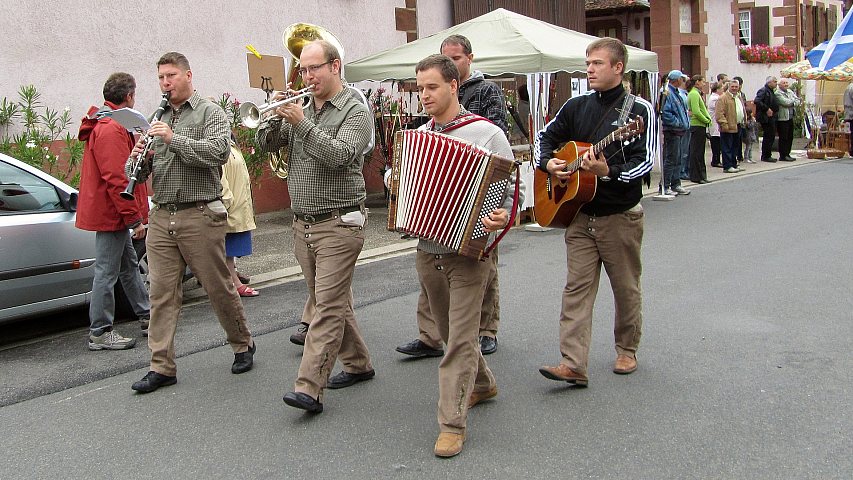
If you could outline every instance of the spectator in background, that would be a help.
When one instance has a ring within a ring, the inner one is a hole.
[[[681,138],[682,144],[682,152],[680,166],[678,174],[681,181],[689,180],[689,156],[691,132],[689,126],[687,133]],[[688,92],[687,83],[689,82],[689,78],[687,75],[683,75],[681,85],[678,90],[685,105],[688,106],[688,125],[691,114],[688,103]]]
[[[711,121],[703,96],[702,88],[706,84],[703,75],[695,75],[687,82],[688,98],[688,106],[691,113],[690,120],[689,165],[689,177],[690,181],[701,184],[708,183],[704,157],[705,155],[706,133]]]
[[[663,145],[663,178],[664,194],[668,195],[689,194],[689,191],[681,187],[680,173],[683,147],[682,138],[689,133],[689,122],[687,114],[687,106],[679,91],[683,84],[683,73],[678,70],[672,70],[667,76],[669,80],[668,93],[661,115],[664,136]]]
[[[757,143],[758,133],[757,122],[755,119],[754,114],[752,109],[747,108],[747,116],[745,132],[743,137],[744,155],[745,161],[748,163],[756,163],[752,158],[752,148],[753,144]]]
[[[775,94],[775,90],[777,86],[777,80],[775,76],[767,76],[765,85],[757,92],[755,99],[756,117],[759,123],[762,125],[763,135],[761,151],[761,161],[768,162],[776,162],[777,160],[772,157],[772,146],[776,133],[776,127],[777,113],[779,109],[779,104]]]
[[[851,133],[848,136],[850,140],[848,153],[853,158],[853,81],[846,88],[843,96],[844,112],[844,118],[851,128],[849,129]]]
[[[711,167],[722,167],[721,158],[721,145],[719,124],[716,121],[716,104],[720,97],[727,88],[725,83],[721,82],[715,82],[710,85],[707,107],[711,121],[708,128],[712,153]]]
[[[736,159],[738,163],[738,167],[742,169],[741,165],[744,161],[743,150],[743,146],[746,124],[745,126],[746,116],[744,114],[744,123],[738,123],[738,135],[736,141],[737,141],[735,149]],[[744,82],[742,78],[736,75],[733,79],[739,81],[739,96],[745,109],[748,107],[748,101],[744,93]]]
[[[796,160],[790,154],[792,148],[793,136],[793,121],[795,108],[801,103],[795,92],[790,89],[790,80],[783,78],[778,84],[775,94],[779,107],[778,113],[776,121],[779,140],[778,148],[780,161],[786,161],[788,162]]]
[[[104,102],[102,108],[92,107],[87,117],[83,119],[78,136],[85,143],[76,220],[76,228],[95,232],[95,260],[91,302],[89,308],[90,329],[88,339],[88,350],[121,350],[133,348],[137,340],[119,335],[113,328],[115,308],[115,284],[120,281],[131,306],[142,324],[143,336],[147,334],[150,307],[148,295],[139,273],[138,260],[131,239],[145,239],[146,233],[145,224],[148,220],[147,187],[142,181],[135,186],[133,201],[120,196],[128,182],[124,174],[124,165],[131,153],[134,141],[132,135],[121,125],[105,114],[116,109],[134,106],[136,82],[130,74],[118,72],[111,75],[104,84],[103,91]]]
[[[240,297],[254,297],[259,295],[258,291],[244,284],[237,272],[234,258],[252,255],[252,236],[251,231],[256,228],[254,217],[251,192],[251,182],[248,170],[243,156],[232,135],[229,159],[222,168],[223,174],[221,179],[222,187],[222,200],[226,207],[228,214],[225,242],[226,260],[232,280]]]
[[[737,173],[741,171],[737,166],[735,154],[735,144],[738,133],[738,124],[744,122],[745,114],[745,108],[738,94],[739,90],[739,82],[733,79],[728,84],[728,91],[721,96],[716,105],[715,117],[720,129],[724,173]]]

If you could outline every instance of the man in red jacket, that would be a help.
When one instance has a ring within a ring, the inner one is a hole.
[[[131,229],[133,239],[145,238],[148,215],[147,190],[145,184],[138,184],[134,192],[135,200],[124,199],[120,195],[128,185],[124,167],[134,145],[133,135],[106,114],[111,110],[134,106],[136,82],[128,73],[114,73],[106,81],[103,88],[104,106],[99,109],[92,107],[87,117],[83,119],[78,136],[85,144],[76,221],[77,228],[96,232],[96,249],[95,272],[89,313],[90,327],[88,346],[89,350],[120,350],[133,348],[137,340],[123,337],[113,330],[115,304],[114,293],[115,284],[119,279],[134,312],[142,323],[143,335],[146,334],[150,311],[149,299],[138,269],[138,260],[131,241]]]

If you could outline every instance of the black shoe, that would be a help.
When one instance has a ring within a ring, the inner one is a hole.
[[[312,413],[321,413],[323,410],[323,404],[306,394],[299,392],[289,392],[284,395],[283,400],[289,406],[302,409]]]
[[[176,376],[166,376],[150,370],[142,379],[132,384],[131,388],[140,393],[149,393],[154,391],[161,387],[177,384]]]
[[[371,370],[363,373],[349,373],[345,371],[342,371],[338,374],[330,378],[327,384],[327,388],[332,389],[338,389],[351,386],[359,382],[371,379],[375,376],[375,370]]]
[[[768,157],[766,158],[762,158],[761,161],[764,162],[773,163],[777,162],[777,159],[772,157]]]
[[[300,323],[297,332],[290,336],[290,341],[295,344],[300,345],[304,345],[307,334],[309,327],[310,326],[304,323]]]
[[[795,161],[794,157],[786,156],[784,158],[780,158],[779,160],[787,162],[791,162]]]
[[[253,356],[256,351],[256,343],[254,341],[248,351],[234,354],[235,358],[230,371],[234,374],[239,374],[244,373],[252,369],[253,365]]]
[[[414,340],[401,346],[396,347],[396,351],[408,355],[416,357],[439,357],[444,355],[443,349],[435,349],[428,346],[418,339]]]
[[[497,348],[497,339],[493,337],[485,336],[480,336],[479,339],[480,350],[483,355],[488,355],[496,352]]]
[[[709,165],[712,167],[722,168],[724,166],[720,163],[713,163],[713,162]]]
[[[706,184],[710,183],[710,180],[708,180],[702,179],[704,180],[699,180],[698,184]]]
[[[237,271],[237,275],[238,279],[241,283],[245,285],[250,283],[250,277],[243,274]]]

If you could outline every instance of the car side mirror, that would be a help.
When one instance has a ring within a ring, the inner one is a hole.
[[[58,190],[59,195],[60,203],[63,209],[70,212],[74,212],[77,210],[77,206],[79,195],[77,192],[67,193]]]

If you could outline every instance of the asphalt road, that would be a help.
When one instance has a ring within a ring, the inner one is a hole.
[[[612,374],[612,298],[605,277],[596,307],[588,389],[580,389],[544,379],[536,368],[558,362],[557,317],[565,271],[563,233],[514,231],[501,245],[502,322],[499,352],[486,358],[498,379],[500,395],[471,411],[465,451],[453,460],[436,459],[431,452],[436,435],[437,359],[408,361],[392,349],[413,337],[417,283],[411,254],[358,266],[355,286],[356,312],[377,369],[375,380],[326,394],[324,414],[312,417],[282,404],[281,395],[292,388],[301,352],[287,341],[306,294],[301,281],[273,286],[245,303],[258,343],[255,369],[245,375],[230,374],[231,353],[207,304],[186,307],[178,333],[178,384],[141,397],[128,387],[146,372],[146,349],[89,354],[78,331],[0,352],[3,406],[0,410],[0,478],[474,478],[853,478],[850,356],[853,223],[851,219],[853,159],[807,165],[694,187],[690,196],[671,202],[642,201],[647,213],[643,279],[645,326],[637,373],[625,377]]]

